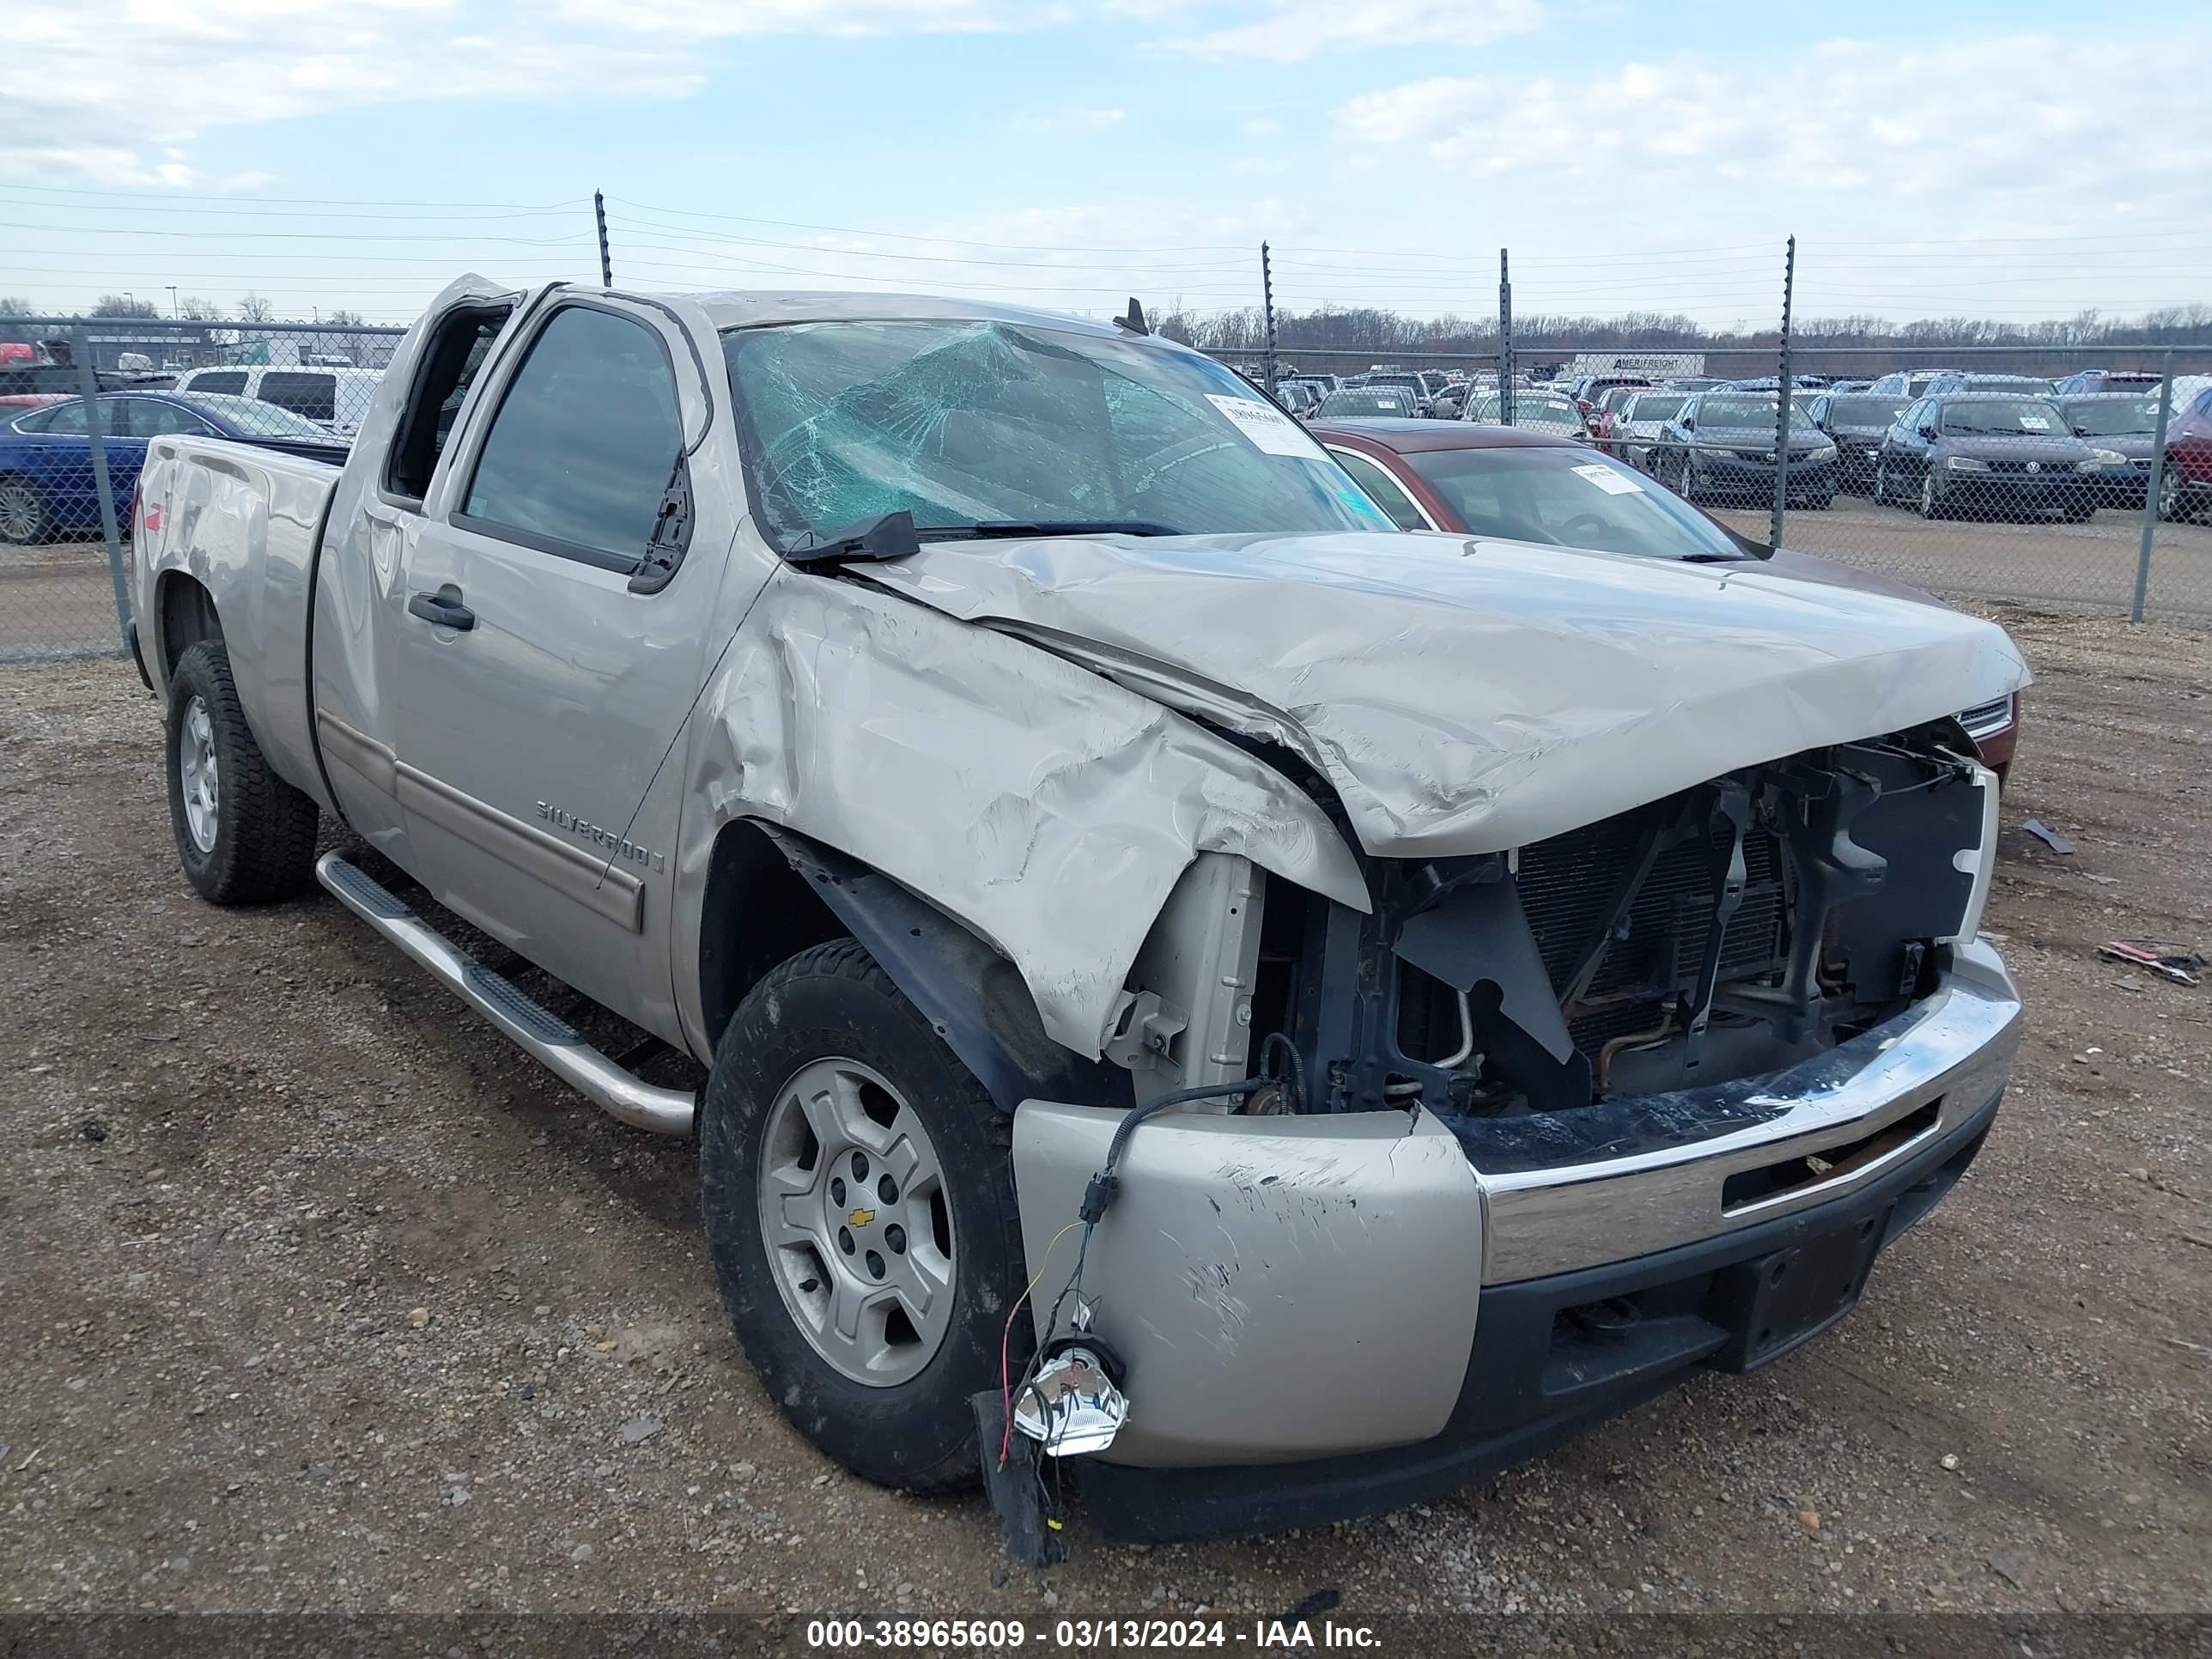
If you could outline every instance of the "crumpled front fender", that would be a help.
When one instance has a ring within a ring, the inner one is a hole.
[[[1321,807],[1278,772],[1191,720],[1032,645],[858,584],[782,569],[771,579],[701,695],[690,739],[682,869],[704,871],[720,828],[741,817],[799,831],[890,878],[963,922],[1017,966],[1050,1037],[1083,1056],[1097,1056],[1132,962],[1182,871],[1200,851],[1233,853],[1292,883],[1365,912],[1370,902],[1357,860]]]

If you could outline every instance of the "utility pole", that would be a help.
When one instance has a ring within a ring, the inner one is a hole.
[[[1277,339],[1274,310],[1273,303],[1270,255],[1268,245],[1263,240],[1261,248],[1265,334],[1265,388],[1271,400],[1275,397],[1277,387]]]
[[[173,319],[178,319],[180,315],[178,295],[179,285],[171,284],[166,286],[172,297]]]
[[[611,270],[607,228],[603,194],[595,189],[594,205],[603,288],[611,289]]]
[[[1514,416],[1514,372],[1511,338],[1511,297],[1508,249],[1500,249],[1498,380],[1500,402],[1499,423],[1510,427]]]
[[[1787,240],[1778,376],[1778,408],[1775,453],[1776,477],[1771,515],[1769,546],[1771,550],[1781,548],[1786,514],[1787,483],[1790,466],[1790,438],[1792,416],[1790,349],[1791,313],[1794,285],[1795,234]]]

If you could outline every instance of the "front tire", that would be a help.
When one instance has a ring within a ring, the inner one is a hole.
[[[224,906],[272,902],[294,896],[309,883],[319,813],[315,803],[270,769],[246,721],[222,643],[210,639],[191,647],[179,659],[170,684],[164,749],[173,832],[185,875],[203,898]]]
[[[2185,522],[2192,516],[2192,506],[2184,488],[2179,464],[2173,457],[2168,456],[2161,471],[2159,489],[2157,516],[2160,520],[2175,522]]]
[[[1933,470],[1923,476],[1918,507],[1919,515],[1925,520],[1934,520],[1942,516],[1945,505],[1942,495],[1937,490]]]
[[[801,951],[770,973],[744,999],[719,1042],[701,1118],[702,1215],[725,1309],[748,1358],[780,1408],[817,1448],[854,1472],[881,1486],[924,1492],[971,1484],[978,1473],[971,1395],[999,1382],[1000,1336],[1024,1282],[1022,1240],[1012,1175],[1010,1120],[860,945],[843,939]],[[1018,1373],[1031,1348],[1026,1320],[1015,1321],[1009,1363]]]

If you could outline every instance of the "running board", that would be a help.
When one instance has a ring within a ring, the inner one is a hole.
[[[648,1085],[585,1041],[581,1035],[501,975],[482,966],[421,919],[386,887],[335,853],[325,854],[315,864],[316,877],[338,900],[555,1074],[623,1123],[656,1133],[684,1137],[695,1133],[696,1093]]]

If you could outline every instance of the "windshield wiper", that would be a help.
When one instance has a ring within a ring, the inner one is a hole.
[[[790,550],[784,556],[790,563],[804,566],[843,562],[886,562],[918,554],[921,544],[909,511],[902,509],[863,522],[809,547]]]
[[[910,510],[902,509],[865,522],[810,546],[787,552],[787,562],[803,566],[843,562],[887,562],[918,554],[924,540],[1002,538],[1119,533],[1137,536],[1172,536],[1185,533],[1170,526],[1146,520],[994,520],[961,524],[915,526]]]
[[[966,525],[921,527],[918,533],[927,538],[997,538],[1098,534],[1123,534],[1143,537],[1176,536],[1186,532],[1154,521],[1098,520],[1068,520],[1026,521],[1004,520],[984,521]]]

